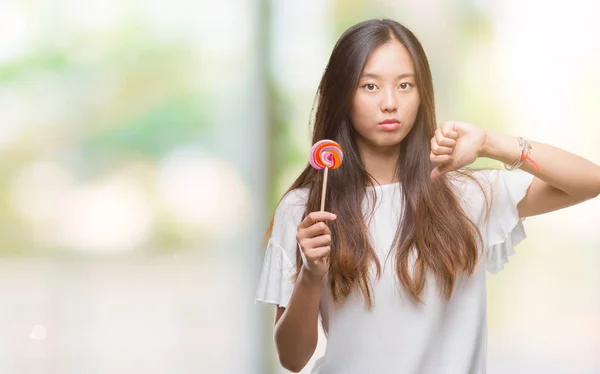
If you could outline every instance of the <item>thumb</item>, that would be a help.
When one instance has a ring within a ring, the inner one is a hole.
[[[440,176],[445,173],[451,170],[452,168],[450,164],[447,164],[443,165],[439,165],[435,167],[432,171],[430,175],[430,180],[434,181]]]

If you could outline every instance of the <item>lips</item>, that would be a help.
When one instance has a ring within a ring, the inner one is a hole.
[[[400,125],[400,123],[398,120],[394,119],[388,119],[379,123],[380,128],[387,131],[392,131],[398,129]]]

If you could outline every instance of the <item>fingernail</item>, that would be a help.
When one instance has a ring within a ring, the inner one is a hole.
[[[336,215],[335,214],[331,214],[331,218],[334,219],[336,219]]]

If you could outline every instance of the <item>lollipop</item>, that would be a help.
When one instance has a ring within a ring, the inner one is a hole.
[[[333,169],[339,168],[343,160],[343,153],[340,145],[334,141],[326,139],[319,141],[313,145],[310,154],[310,163],[315,169],[320,170],[325,169],[323,181],[321,204],[321,211],[324,211],[324,207],[326,191],[328,171],[330,168]]]

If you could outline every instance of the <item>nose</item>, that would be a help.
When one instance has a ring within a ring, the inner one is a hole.
[[[382,99],[381,104],[381,110],[384,112],[395,112],[398,108],[398,101],[397,94],[396,90],[392,89],[388,89],[384,90]]]

